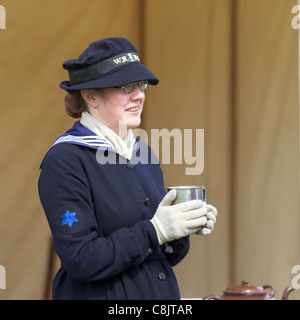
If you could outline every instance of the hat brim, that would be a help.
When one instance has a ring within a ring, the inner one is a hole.
[[[79,91],[77,90],[93,89],[110,88],[123,86],[123,85],[144,80],[148,80],[150,85],[158,85],[159,79],[144,66],[139,63],[131,63],[116,70],[110,73],[105,74],[97,78],[80,83],[76,84],[73,84],[69,81],[64,81],[60,83],[60,87],[68,92]]]

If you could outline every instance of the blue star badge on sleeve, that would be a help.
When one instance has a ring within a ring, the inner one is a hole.
[[[80,221],[75,218],[76,212],[69,212],[69,210],[67,210],[65,214],[61,215],[62,221],[61,226],[65,225],[67,224],[71,229],[73,224],[74,222],[78,222]]]

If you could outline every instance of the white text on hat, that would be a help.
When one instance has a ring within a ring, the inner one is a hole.
[[[139,57],[138,56],[138,55],[131,53],[126,54],[128,55],[124,55],[115,59],[112,60],[118,65],[123,63],[130,62],[140,61]]]

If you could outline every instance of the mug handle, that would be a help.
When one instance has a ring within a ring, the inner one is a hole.
[[[291,292],[295,290],[292,286],[290,286],[286,288],[283,294],[282,299],[283,300],[288,300],[288,297]]]
[[[263,286],[264,289],[267,290],[265,289],[270,289],[270,292],[269,297],[273,298],[275,294],[275,287],[271,285],[267,285]]]

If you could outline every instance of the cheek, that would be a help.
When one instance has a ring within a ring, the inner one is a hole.
[[[124,102],[124,99],[119,98],[115,96],[113,100],[112,98],[106,106],[107,113],[114,117],[114,118],[118,118],[123,112],[123,111],[125,108],[127,101]]]

